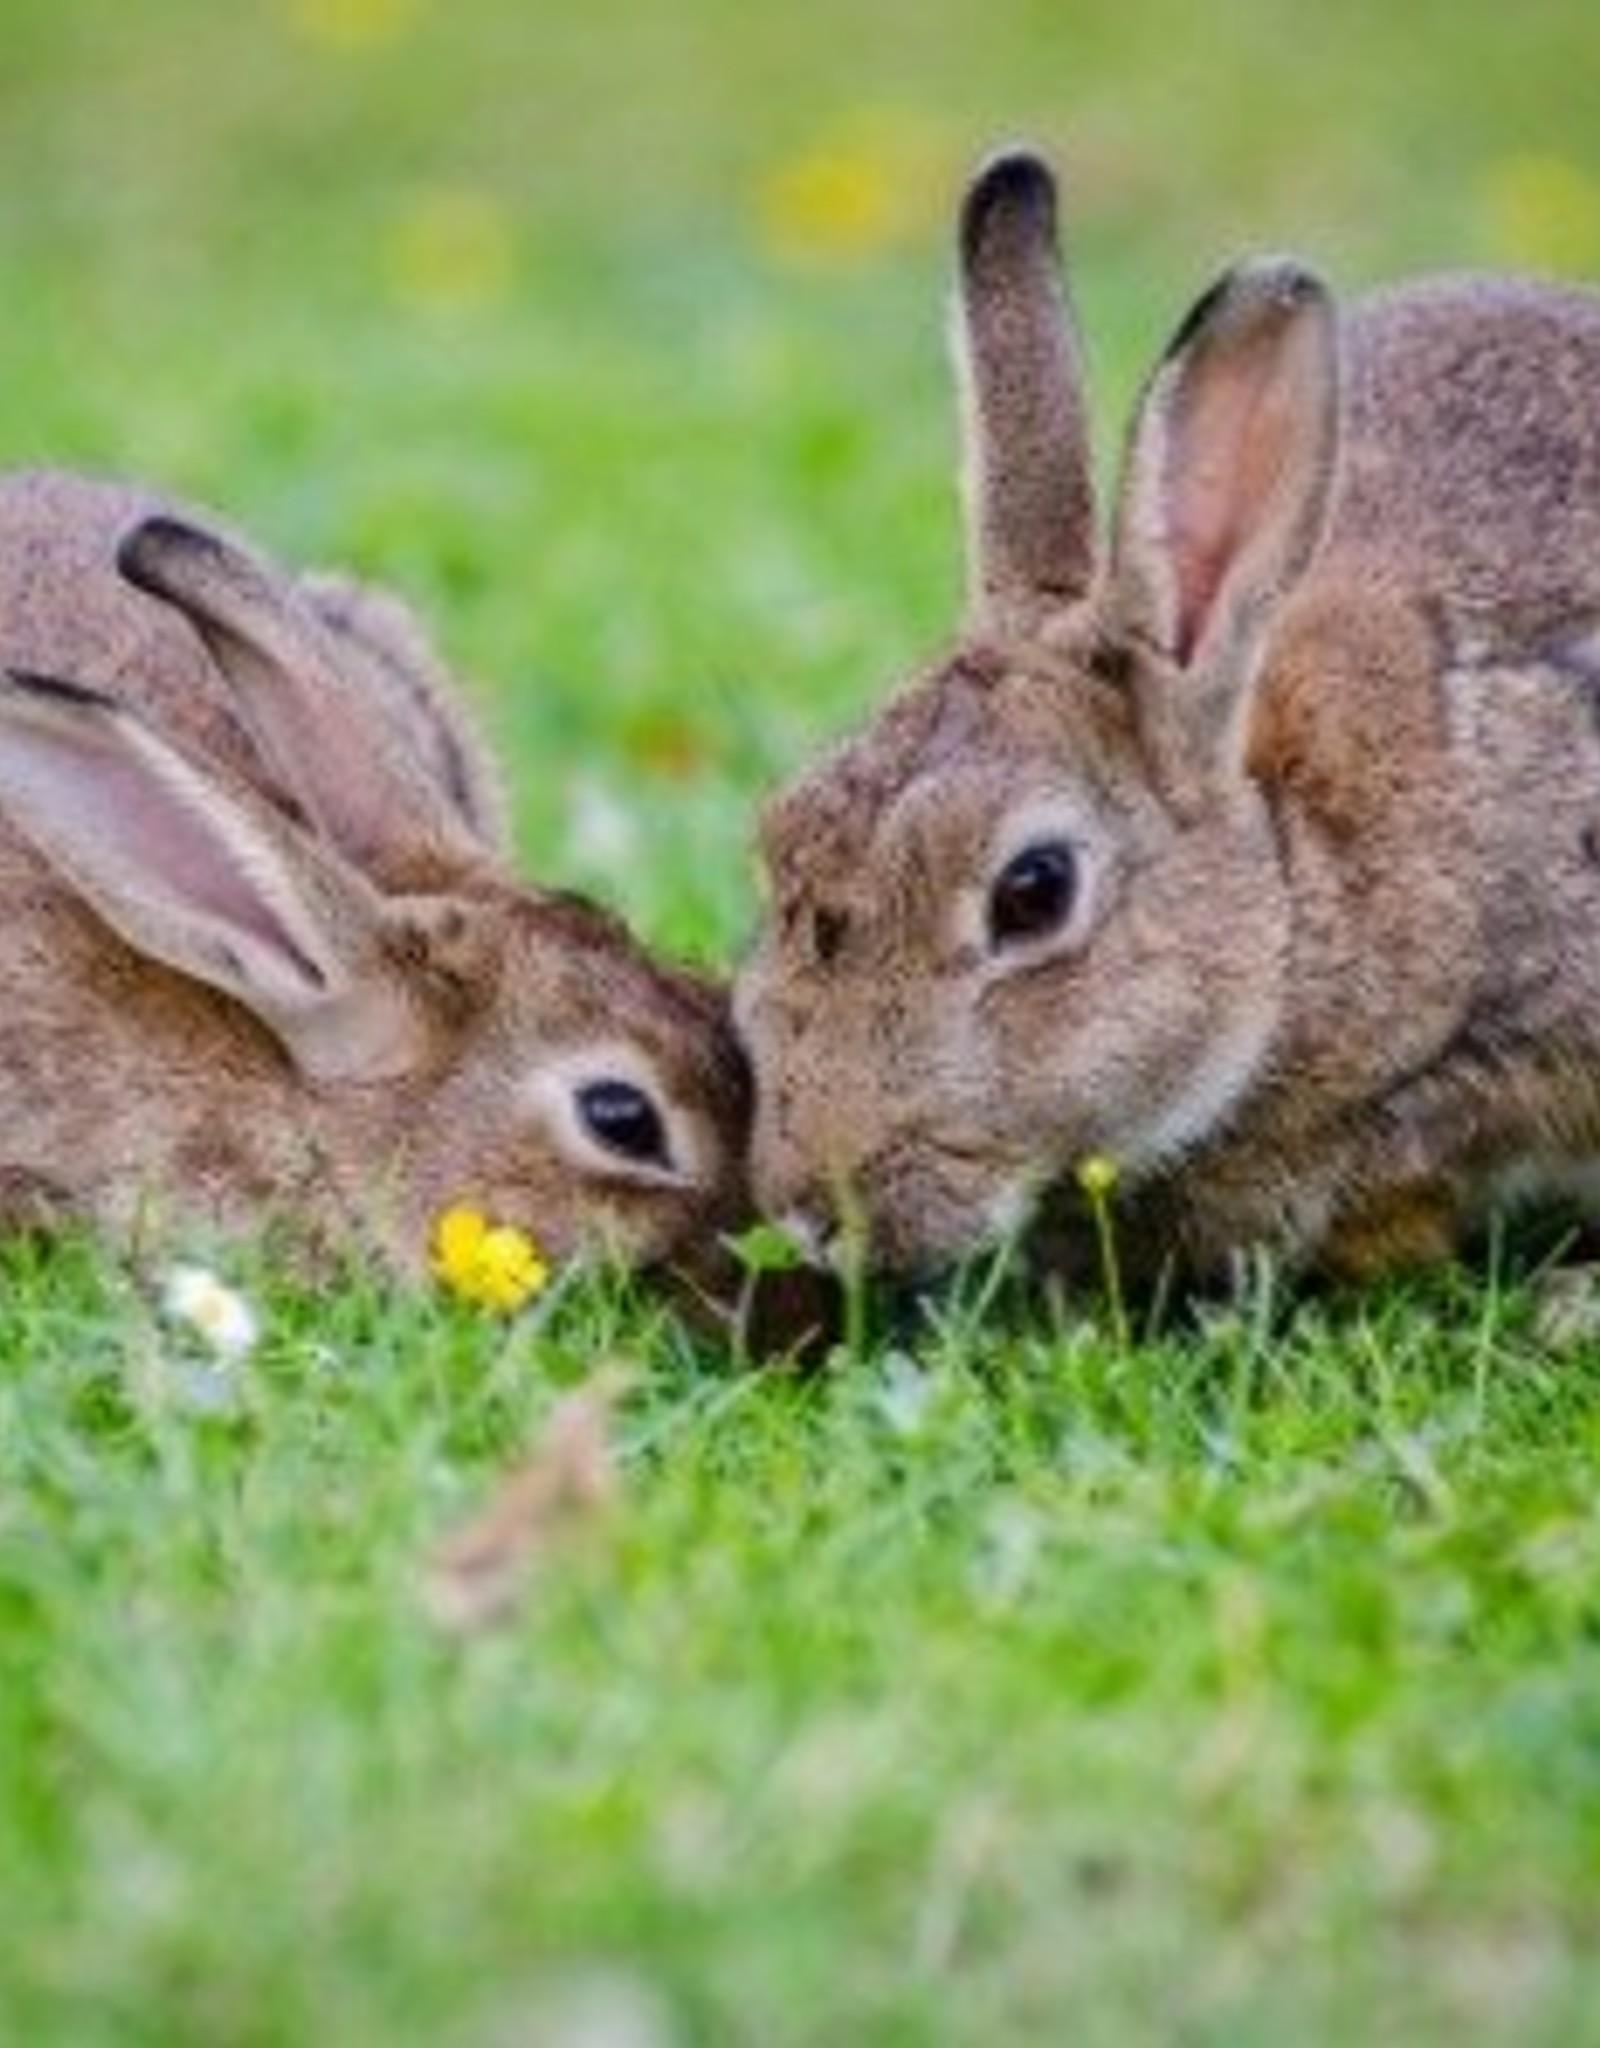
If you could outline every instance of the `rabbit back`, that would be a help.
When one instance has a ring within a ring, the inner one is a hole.
[[[0,667],[68,677],[137,705],[167,734],[287,799],[239,716],[198,633],[182,613],[136,589],[116,572],[118,544],[140,521],[166,509],[158,496],[135,486],[53,471],[12,473],[0,481]]]
[[[1357,302],[1345,319],[1347,431],[1332,530],[1317,576],[1341,576],[1346,555],[1388,555],[1472,653],[1518,656],[1538,648],[1543,634],[1600,613],[1600,291],[1516,278],[1466,277],[1399,286]]]

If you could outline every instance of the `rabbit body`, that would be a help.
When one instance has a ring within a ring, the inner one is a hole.
[[[1356,1277],[1447,1252],[1505,1203],[1600,1187],[1600,295],[1509,281],[1460,280],[1383,294],[1356,306],[1345,325],[1347,421],[1328,537],[1266,643],[1247,760],[1274,833],[1288,915],[1288,944],[1267,1054],[1252,1092],[1157,1190],[1156,1208],[1204,1269],[1241,1244],[1265,1239]]]
[[[494,779],[447,676],[399,600],[344,579],[291,580],[236,542],[192,524],[141,492],[40,473],[0,486],[0,1228],[77,1217],[122,1233],[177,1215],[235,1228],[281,1222],[312,1247],[367,1251],[405,1274],[425,1267],[432,1218],[458,1200],[525,1228],[557,1258],[605,1240],[645,1263],[689,1254],[723,1216],[740,1185],[746,1082],[717,991],[648,957],[617,921],[573,899],[528,888],[509,873]]]
[[[1042,1197],[1071,1224],[1073,1168],[1098,1153],[1119,1167],[1132,1257],[1211,1273],[1254,1244],[1349,1274],[1439,1255],[1501,1204],[1600,1183],[1600,294],[1515,280],[1442,280],[1375,295],[1340,317],[1318,280],[1287,262],[1241,266],[1200,302],[1152,376],[1130,437],[1108,543],[1096,539],[1077,340],[1055,270],[1053,185],[1038,160],[1014,155],[989,168],[970,193],[961,230],[973,601],[958,647],[774,803],[764,822],[772,911],[735,996],[757,1076],[756,1197],[815,1241],[854,1205],[878,1264],[925,1268],[1014,1230]]]

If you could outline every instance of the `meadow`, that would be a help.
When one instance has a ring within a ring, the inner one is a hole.
[[[1502,1263],[1356,1299],[1293,1301],[1270,1279],[1193,1327],[1124,1334],[1088,1305],[1031,1303],[985,1272],[892,1331],[871,1316],[820,1377],[754,1373],[615,1278],[562,1286],[514,1325],[364,1280],[313,1296],[251,1246],[187,1244],[250,1302],[259,1340],[227,1364],[162,1312],[160,1271],[75,1244],[0,1249],[0,2041],[75,2048],[429,2043],[431,2048],[810,2048],[810,2044],[1600,2044],[1600,1311]],[[1600,31],[1588,0],[1412,5],[948,0],[762,9],[725,0],[591,0],[577,18],[537,0],[0,1],[0,458],[135,474],[226,512],[289,560],[350,563],[397,583],[434,619],[508,765],[527,871],[606,895],[661,946],[711,964],[734,960],[756,916],[750,828],[759,794],[862,713],[952,622],[959,561],[944,320],[952,196],[985,147],[1024,134],[1057,156],[1107,461],[1143,367],[1207,276],[1243,248],[1294,246],[1349,289],[1413,268],[1512,263],[1600,279]],[[518,1604],[499,1618],[441,1615],[434,1563],[579,1388],[620,1367],[606,1477],[540,1533]]]

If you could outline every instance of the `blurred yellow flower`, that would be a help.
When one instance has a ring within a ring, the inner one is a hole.
[[[929,121],[903,111],[859,114],[797,155],[770,168],[756,195],[756,225],[763,247],[778,260],[815,265],[860,264],[913,242],[937,219],[947,197],[948,149]]]
[[[481,1212],[467,1205],[456,1205],[445,1211],[436,1221],[433,1243],[433,1271],[443,1286],[461,1300],[503,1315],[512,1315],[549,1285],[552,1270],[530,1237],[512,1225],[491,1225]]]
[[[512,228],[499,202],[489,193],[473,187],[442,187],[420,193],[393,219],[384,249],[385,266],[392,291],[403,307],[428,312],[472,312],[497,305],[511,289],[517,265]]]
[[[691,778],[706,769],[711,750],[703,733],[688,719],[662,711],[642,713],[628,723],[622,739],[630,756],[651,773],[678,780]]]
[[[1076,1174],[1079,1186],[1092,1203],[1102,1203],[1115,1193],[1121,1175],[1116,1161],[1103,1154],[1086,1155],[1078,1164]]]
[[[1600,183],[1577,163],[1558,155],[1534,153],[1512,156],[1494,165],[1484,179],[1481,194],[1482,218],[1494,260],[1560,273],[1586,275],[1600,269]]]
[[[772,253],[802,260],[859,260],[876,254],[897,239],[896,196],[886,166],[861,153],[819,149],[776,169],[762,193],[761,214],[763,238]]]
[[[408,30],[417,12],[418,0],[284,0],[284,9],[292,29],[305,42],[319,48],[348,52],[369,50],[395,42]]]

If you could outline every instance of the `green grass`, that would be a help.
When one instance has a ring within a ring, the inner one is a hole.
[[[1600,2043],[1600,1346],[1541,1336],[1525,1290],[1466,1278],[1339,1307],[1252,1305],[1196,1334],[1121,1348],[1104,1328],[956,1306],[810,1385],[738,1374],[646,1300],[599,1282],[514,1332],[358,1288],[306,1299],[246,1248],[219,1256],[263,1313],[264,1342],[218,1405],[131,1270],[75,1246],[0,1258],[0,2041],[44,2044],[426,2043],[475,2048],[902,2043]],[[1141,367],[1207,271],[1243,245],[1294,243],[1352,284],[1417,265],[1543,259],[1600,275],[1599,32],[1582,4],[1322,8],[1032,1],[770,8],[596,0],[574,22],[510,0],[398,8],[391,37],[344,51],[293,27],[318,7],[5,0],[0,21],[0,456],[136,472],[218,505],[295,560],[344,559],[397,580],[435,614],[509,759],[528,869],[607,892],[659,943],[725,962],[754,916],[746,858],[754,799],[946,630],[957,574],[941,297],[952,181],[988,139],[1028,131],[1062,155],[1106,449]],[[486,1501],[564,1390],[618,1356],[640,1373],[617,1421],[622,1493],[613,1514],[551,1557],[510,1624],[462,1642],[430,1621],[420,1587],[433,1547]],[[897,194],[895,217],[860,250],[795,250],[772,221],[773,187],[822,148]]]

